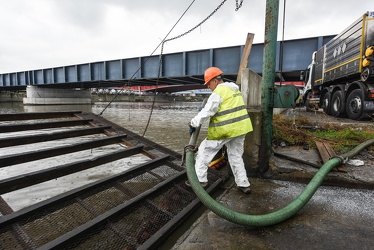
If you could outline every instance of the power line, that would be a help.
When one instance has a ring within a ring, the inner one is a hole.
[[[159,65],[158,72],[158,77],[156,83],[156,89],[157,89],[160,76],[161,68],[162,64],[162,60],[164,45],[166,42],[178,39],[190,33],[194,30],[199,27],[218,11],[227,0],[223,0],[220,4],[211,14],[198,24],[189,30],[179,35],[172,38],[166,40],[166,38],[170,33],[172,29],[173,29],[183,16],[189,8],[185,11],[181,17],[165,37],[161,43],[161,49]],[[156,90],[155,93],[152,104],[151,112],[149,116],[148,121],[142,136],[144,137],[145,134],[147,130],[153,113],[154,105],[156,98]],[[194,3],[192,2],[190,6],[189,7]],[[238,9],[238,4],[237,7]]]
[[[143,66],[155,52],[164,42],[167,37],[172,31],[183,17],[187,12],[193,4],[196,1],[194,0],[193,0],[177,21],[166,35],[162,41],[160,43],[153,51],[150,55],[135,72],[130,78],[128,81],[129,84],[130,82]],[[118,94],[122,92],[118,92],[102,111],[100,114],[101,116],[103,113],[115,99],[118,95]],[[157,84],[159,80],[159,75],[157,81]]]
[[[131,80],[133,80],[135,76],[143,66],[161,45],[161,51],[159,59],[158,75],[156,83],[156,89],[157,89],[160,77],[162,64],[162,60],[164,45],[167,42],[175,40],[180,38],[190,33],[203,24],[219,10],[227,0],[223,0],[214,10],[212,13],[211,13],[203,20],[198,24],[189,30],[177,36],[173,37],[169,39],[166,39],[172,31],[191,7],[194,4],[195,0],[193,0],[177,21],[166,35],[154,50],[151,54],[141,65],[135,72],[128,81],[127,85],[131,86],[130,85]],[[145,134],[149,126],[153,111],[156,98],[156,91],[155,93],[152,104],[151,112],[148,119],[145,129],[142,136],[144,137]],[[102,111],[100,114],[101,116],[103,113],[110,105],[115,99],[123,90],[120,90],[122,91],[116,93],[116,94],[113,98],[106,106]],[[242,6],[243,0],[240,1],[240,3],[236,0],[236,7],[235,11],[238,11]]]

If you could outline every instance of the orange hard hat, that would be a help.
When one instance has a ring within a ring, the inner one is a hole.
[[[206,85],[209,81],[218,76],[222,75],[223,73],[219,68],[215,67],[211,67],[207,69],[206,68],[204,75],[204,81],[205,81],[204,85]]]

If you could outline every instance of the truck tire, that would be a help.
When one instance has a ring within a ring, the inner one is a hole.
[[[331,109],[331,115],[335,117],[343,117],[346,115],[345,111],[345,107],[343,99],[343,95],[341,90],[337,90],[332,96],[331,101],[330,111]]]
[[[364,105],[363,95],[360,89],[355,89],[357,90],[353,90],[349,95],[347,99],[346,108],[346,112],[349,118],[353,120],[360,120],[364,118],[364,110],[363,103]]]
[[[360,76],[360,80],[363,82],[365,82],[369,79],[372,74],[373,73],[371,68],[365,68],[362,72]]]
[[[331,111],[330,98],[330,94],[331,93],[327,92],[323,95],[322,100],[322,108],[324,112],[328,115],[331,115]]]

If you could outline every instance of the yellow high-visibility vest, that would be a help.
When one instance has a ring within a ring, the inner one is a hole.
[[[218,111],[215,115],[211,117],[208,129],[207,140],[217,140],[234,137],[238,136],[243,135],[253,130],[251,121],[246,110],[242,96],[240,91],[235,92],[230,88],[226,86],[222,85],[218,85],[213,92],[219,95],[223,100]]]

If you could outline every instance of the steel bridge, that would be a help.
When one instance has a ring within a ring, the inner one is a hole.
[[[161,85],[194,85],[203,83],[203,73],[207,67],[216,66],[222,69],[227,79],[235,80],[245,45],[188,51],[176,53],[164,54],[160,60],[160,55],[103,61],[33,70],[0,74],[0,90],[20,90],[25,89],[27,85],[54,88],[102,88],[123,86],[128,85],[132,86]],[[300,71],[305,69],[311,62],[312,53],[332,39],[335,35],[289,40],[277,43],[276,73],[277,71],[276,81],[295,81],[299,80]],[[261,75],[263,63],[263,43],[259,43],[252,46],[248,62],[248,68]],[[159,65],[161,60],[162,62],[159,75]]]

